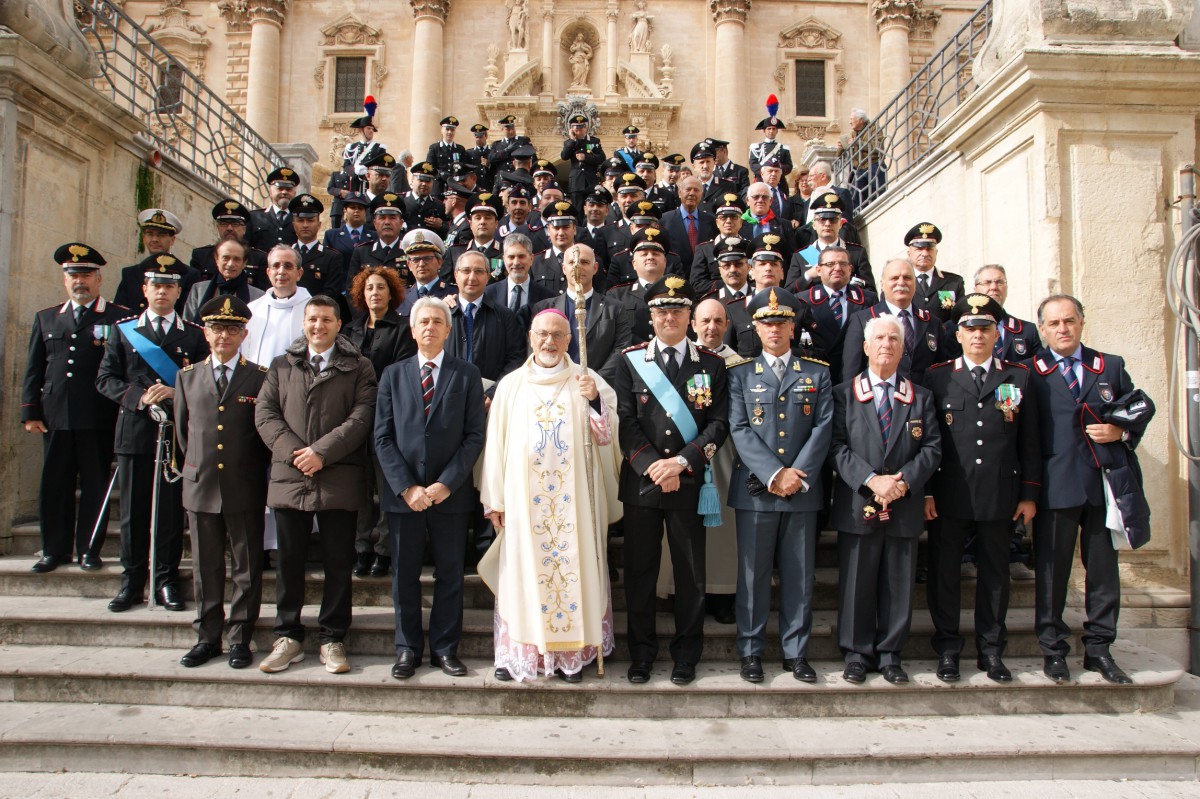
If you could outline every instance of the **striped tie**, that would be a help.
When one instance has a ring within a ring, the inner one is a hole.
[[[1059,362],[1059,368],[1062,375],[1072,396],[1076,402],[1079,402],[1081,395],[1080,386],[1075,371],[1074,366],[1077,360],[1072,357],[1064,357]]]
[[[879,383],[876,388],[881,389],[879,402],[877,404],[877,412],[884,444],[886,445],[889,439],[892,417],[892,409],[891,394],[892,386],[888,383]]]
[[[433,371],[433,362],[426,362],[421,369],[421,382],[423,395],[424,413],[426,417],[429,415],[434,390]]]
[[[1004,339],[1004,335],[1002,331],[999,331],[997,337],[993,350],[994,357],[1000,358],[1003,352],[1005,344]]]
[[[902,310],[899,315],[902,321],[905,330],[904,353],[911,356],[915,343],[915,331],[910,312],[907,310]]]
[[[842,305],[842,292],[832,292],[831,298],[831,309],[835,321],[839,329],[843,326],[844,320],[844,311]]]

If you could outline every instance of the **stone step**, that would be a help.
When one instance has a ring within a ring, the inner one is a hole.
[[[154,647],[186,650],[197,641],[192,626],[194,610],[190,603],[186,612],[172,612],[142,605],[120,614],[109,613],[106,600],[74,597],[22,597],[0,596],[0,641],[7,644]],[[384,607],[354,607],[352,625],[346,643],[352,655],[394,655],[394,611]],[[493,656],[493,611],[481,609],[464,610],[464,629],[458,653],[461,657],[487,659]],[[815,660],[840,660],[836,636],[836,611],[815,611],[808,655]],[[708,617],[705,628],[704,660],[734,664],[738,661],[735,625],[721,625]],[[1040,657],[1040,649],[1033,633],[1032,610],[1027,609],[1008,618],[1008,657]],[[912,632],[904,651],[905,658],[930,658],[932,625],[927,612],[917,611],[913,616]],[[254,640],[261,652],[270,649],[275,606],[264,602]],[[625,612],[614,612],[616,646],[612,660],[628,661]],[[659,612],[657,619],[661,660],[669,660],[668,645],[674,628],[671,615]],[[768,620],[765,660],[769,662],[780,660],[777,619],[774,615]],[[1081,652],[1080,639],[1083,615],[1073,608],[1064,615],[1072,630],[1071,651]],[[302,616],[310,641],[317,641],[317,606],[304,606]],[[970,640],[971,614],[963,613],[962,628]],[[973,661],[974,648],[968,639],[964,658]],[[1145,632],[1156,635],[1160,631],[1151,628]]]
[[[74,565],[63,566],[48,574],[33,574],[28,570],[38,560],[35,555],[0,558],[0,594],[19,596],[75,596],[91,598],[112,598],[120,588],[121,570],[118,560],[109,561],[98,571],[86,572]],[[391,607],[391,577],[365,577],[354,579],[354,605]],[[829,610],[837,608],[838,572],[833,566],[816,568],[814,584],[814,608]],[[493,607],[493,595],[477,574],[467,574],[464,578],[464,607],[486,609]],[[1032,607],[1034,603],[1034,583],[1031,578],[1011,581],[1010,608]],[[319,605],[324,571],[315,563],[307,572],[305,602]],[[964,608],[974,608],[976,582],[974,578],[964,577],[962,599]],[[181,588],[189,598],[192,594],[190,558],[181,562]],[[276,574],[273,570],[264,573],[263,602],[273,602]],[[432,597],[432,567],[426,566],[422,575],[422,591],[427,601]],[[615,584],[612,599],[616,610],[625,610],[625,596],[620,581]],[[917,586],[915,602],[918,607],[927,607],[924,586]],[[778,574],[776,574],[772,592],[772,606],[778,608]],[[226,602],[230,597],[233,584],[226,582]],[[1082,602],[1082,597],[1073,595],[1071,602]],[[664,610],[670,603],[663,601]]]
[[[393,657],[353,655],[351,673],[328,675],[314,651],[284,672],[268,675],[255,668],[232,670],[221,658],[194,669],[178,665],[179,651],[114,647],[0,645],[0,689],[11,701],[162,705],[421,714],[487,716],[643,718],[817,718],[1035,713],[1150,712],[1172,707],[1174,686],[1183,672],[1176,663],[1137,644],[1122,643],[1113,653],[1136,682],[1130,687],[1113,687],[1074,661],[1075,679],[1059,687],[1043,675],[1041,658],[1011,658],[1008,664],[1015,674],[1013,683],[1001,686],[969,667],[958,684],[941,683],[935,676],[936,662],[925,658],[909,662],[910,684],[892,686],[876,673],[858,687],[841,679],[841,662],[812,661],[819,676],[816,684],[799,683],[775,663],[767,663],[768,679],[757,685],[745,682],[728,663],[701,663],[694,683],[683,688],[670,684],[668,665],[660,665],[649,683],[634,686],[625,678],[625,663],[609,661],[602,679],[588,666],[582,683],[571,686],[557,679],[541,678],[530,683],[498,682],[490,659],[466,659],[469,675],[454,679],[424,664],[415,677],[401,682],[389,676]]]
[[[379,778],[520,785],[675,786],[817,785],[960,780],[1048,779],[1195,780],[1200,752],[1200,715],[1195,708],[1134,714],[990,715],[860,718],[756,718],[672,719],[573,717],[555,711],[550,717],[403,715],[321,709],[218,708],[160,704],[78,703],[65,712],[60,702],[0,701],[0,769],[11,771],[76,771],[285,777]]]

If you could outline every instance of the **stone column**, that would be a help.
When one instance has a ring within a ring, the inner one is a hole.
[[[749,116],[746,109],[746,73],[747,50],[745,38],[745,26],[753,0],[708,0],[715,25],[715,75],[716,85],[714,117],[715,136],[729,141],[730,158],[737,162],[739,154],[744,158],[749,146]]]
[[[277,141],[279,132],[280,44],[282,27],[288,8],[288,0],[254,0],[247,8],[250,27],[250,48],[246,108],[246,122],[268,142]]]
[[[552,95],[556,92],[553,83],[554,66],[556,54],[553,19],[555,12],[553,0],[546,0],[543,5],[542,58],[542,93]]]
[[[450,7],[450,0],[410,0],[415,18],[412,44],[413,58],[409,128],[407,147],[415,152],[420,152],[431,142],[437,139],[438,122],[444,115],[442,110],[443,88],[443,52],[444,26]],[[402,147],[397,142],[392,147]]]
[[[617,77],[618,41],[617,32],[618,8],[615,0],[610,0],[606,13],[607,19],[607,78],[605,94],[610,95],[615,95],[617,91]]]
[[[911,78],[909,39],[911,24],[917,12],[918,0],[874,0],[872,10],[879,33],[879,107],[886,106]]]

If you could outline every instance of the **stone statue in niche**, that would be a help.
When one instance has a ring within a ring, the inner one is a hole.
[[[508,0],[508,18],[507,22],[510,38],[509,50],[525,50],[527,41],[527,26],[528,0]]]
[[[649,14],[646,9],[646,0],[636,0],[636,11],[630,16],[634,22],[629,41],[631,53],[650,53],[650,36],[651,26],[654,16]]]
[[[582,33],[578,33],[570,48],[570,63],[572,67],[572,81],[570,90],[589,90],[588,77],[594,49],[586,42]]]

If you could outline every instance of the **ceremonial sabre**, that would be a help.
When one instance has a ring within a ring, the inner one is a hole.
[[[575,311],[579,359],[579,364],[585,375],[588,369],[587,362],[586,327],[587,313],[586,301],[581,283],[579,249],[578,245],[571,247],[570,258],[575,295]],[[592,529],[596,529],[596,521],[595,507],[596,497],[592,465],[594,460],[592,434],[589,420],[584,435],[585,470],[588,487],[589,512]],[[601,637],[597,650],[597,676],[604,677],[603,624],[601,624]],[[601,555],[601,548],[598,544],[595,551],[598,571],[602,576],[607,575],[606,566]]]
[[[158,603],[158,590],[155,584],[155,573],[157,561],[158,516],[161,482],[176,483],[183,476],[174,468],[172,453],[175,441],[166,434],[174,426],[167,411],[157,404],[150,404],[147,408],[151,417],[158,425],[155,455],[154,480],[151,497],[150,544],[150,573],[151,595],[148,609],[153,610]]]

